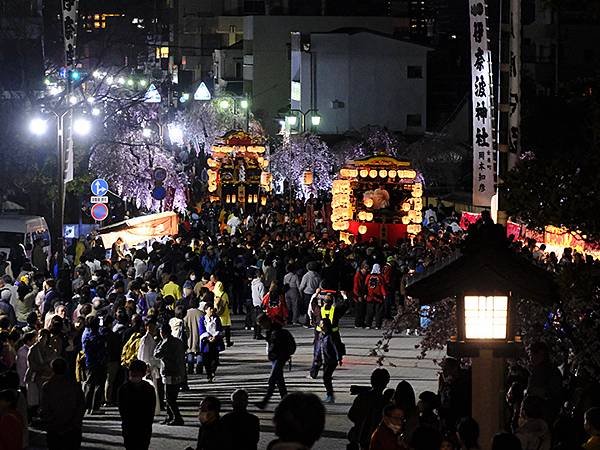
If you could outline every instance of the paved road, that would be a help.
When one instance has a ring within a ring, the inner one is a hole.
[[[171,427],[155,423],[150,448],[154,450],[174,450],[183,449],[190,445],[194,446],[197,433],[197,407],[202,397],[209,394],[216,395],[222,400],[226,411],[230,409],[229,396],[234,389],[243,387],[250,393],[251,401],[258,401],[264,392],[270,367],[266,359],[264,342],[251,340],[251,332],[242,330],[241,320],[235,317],[233,334],[235,345],[221,354],[221,362],[214,384],[208,384],[204,378],[192,376],[190,382],[191,391],[180,394],[180,399],[185,425],[180,427]],[[352,329],[350,319],[345,319],[342,324],[342,336],[347,349],[344,366],[334,372],[334,388],[336,392],[336,404],[327,406],[327,419],[324,437],[313,447],[318,450],[344,450],[346,443],[345,436],[351,424],[345,416],[354,398],[349,393],[350,384],[368,385],[371,371],[376,367],[374,358],[368,356],[369,351],[381,336],[380,331]],[[409,381],[418,392],[437,389],[437,370],[432,359],[441,355],[433,354],[424,360],[417,360],[418,351],[413,347],[419,342],[417,337],[399,336],[393,340],[387,360],[396,367],[387,367],[391,374],[392,380],[389,386],[393,386],[403,379]],[[312,330],[295,327],[290,329],[297,340],[298,348],[293,361],[293,370],[285,374],[289,392],[298,390],[313,392],[323,399],[325,391],[321,380],[305,379],[312,360]],[[106,449],[123,448],[116,408],[108,408],[105,415],[86,417],[84,424],[84,449]],[[258,448],[263,449],[273,437],[272,412],[279,398],[277,392],[265,412],[250,408],[261,418],[261,440]],[[162,420],[162,415],[156,421]]]

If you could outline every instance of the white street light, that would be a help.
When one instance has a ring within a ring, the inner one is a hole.
[[[139,83],[141,87],[143,87],[147,86],[147,81],[145,79],[141,79],[140,81],[139,79]]]
[[[142,131],[142,136],[145,138],[150,138],[152,134],[152,130],[149,128],[143,128]]]
[[[296,126],[298,120],[296,116],[286,116],[285,120],[288,125],[292,127]]]
[[[78,101],[77,97],[73,95],[72,94],[69,98],[69,102],[71,105],[75,105]]]
[[[77,135],[84,136],[88,135],[91,131],[92,127],[91,121],[90,120],[86,118],[81,117],[74,120],[73,125],[73,130]]]
[[[87,97],[86,102],[90,104],[94,104],[95,100],[95,98],[90,96],[91,97]]]
[[[129,86],[133,86],[134,84],[134,80],[132,79],[128,79],[127,81],[127,85]]]
[[[48,124],[46,120],[43,119],[38,117],[31,120],[29,126],[29,131],[33,134],[39,136],[45,134],[48,128]]]
[[[124,77],[119,77],[117,81],[119,84],[124,85],[126,81]]]
[[[226,110],[230,108],[230,104],[229,100],[225,99],[221,99],[219,103],[219,107],[224,110]]]
[[[311,124],[316,127],[320,125],[321,121],[321,116],[317,115],[313,115],[311,118]]]
[[[240,102],[240,107],[245,110],[249,107],[249,101],[246,99],[242,99]]]
[[[55,85],[51,85],[53,86],[49,86],[49,94],[52,96],[56,96],[60,94],[63,90],[64,89],[59,86]]]
[[[100,115],[101,114],[101,110],[99,108],[95,107],[91,109],[91,114],[96,117]]]
[[[168,126],[168,130],[169,138],[172,144],[175,145],[183,145],[183,131],[181,127],[179,125],[175,124],[169,124]]]

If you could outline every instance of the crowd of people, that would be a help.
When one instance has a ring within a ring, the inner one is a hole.
[[[403,292],[407,278],[452,253],[464,238],[455,213],[431,206],[425,212],[426,230],[416,238],[400,240],[393,245],[371,239],[348,244],[336,240],[327,221],[327,203],[311,198],[307,205],[276,197],[270,206],[249,214],[205,205],[182,221],[179,236],[154,242],[149,248],[128,248],[120,238],[108,250],[100,237],[78,238],[67,248],[65,261],[58,265],[36,253],[36,260],[5,261],[0,288],[0,448],[26,448],[28,424],[45,427],[48,448],[66,450],[81,447],[83,416],[102,414],[105,407],[118,406],[125,448],[149,448],[154,419],[165,411],[162,423],[175,427],[185,424],[178,403],[179,393],[189,390],[188,377],[205,376],[207,392],[218,375],[222,353],[235,344],[231,317],[242,316],[244,327],[256,340],[266,340],[271,370],[263,398],[253,406],[264,410],[277,389],[281,399],[273,414],[277,439],[269,449],[310,448],[322,435],[325,413],[323,403],[336,403],[333,375],[346,355],[341,319],[352,314],[355,328],[379,329],[411,300]],[[390,376],[384,368],[373,371],[370,388],[360,390],[347,416],[354,424],[348,435],[350,449],[397,450],[478,449],[478,426],[470,416],[470,374],[450,357],[443,362],[438,393],[424,392],[417,398],[411,385],[404,380],[393,390],[386,389]],[[558,441],[550,433],[547,401],[557,402],[552,386],[554,370],[545,356],[538,372],[533,368],[520,393],[516,386],[509,400],[515,418],[512,433],[495,437],[494,450],[550,450]],[[256,449],[259,438],[259,420],[248,411],[248,393],[238,389],[231,396],[233,411],[221,417],[221,400],[206,395],[199,407],[200,428],[196,449]],[[313,361],[308,377],[321,378],[327,395],[322,401],[310,393],[288,393],[283,372],[296,351],[293,327],[314,329]],[[597,409],[587,411],[588,450],[597,449],[600,429]],[[419,329],[419,318],[416,314],[411,329]]]

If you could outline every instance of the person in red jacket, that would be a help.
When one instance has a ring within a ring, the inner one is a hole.
[[[385,283],[383,275],[381,273],[381,269],[379,264],[374,264],[371,270],[371,274],[367,276],[366,281],[367,292],[366,299],[366,319],[365,324],[367,329],[370,329],[373,323],[373,318],[375,318],[375,329],[380,329],[383,321],[384,305],[384,301],[386,294]]]
[[[282,326],[286,325],[289,313],[286,303],[283,290],[280,287],[277,282],[272,282],[269,291],[263,296],[262,307],[264,312],[272,321],[278,323]]]
[[[355,328],[365,328],[366,299],[367,293],[367,287],[366,280],[368,275],[369,267],[367,263],[363,262],[359,270],[357,270],[354,276],[353,287],[353,295],[355,303]]]

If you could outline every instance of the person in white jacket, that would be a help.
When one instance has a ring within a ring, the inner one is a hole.
[[[254,276],[251,282],[251,291],[253,308],[252,310],[251,319],[254,329],[254,340],[265,339],[261,334],[261,329],[257,322],[257,318],[262,312],[262,303],[266,290],[263,279],[264,277],[262,271],[256,268],[255,271]]]
[[[154,351],[156,347],[156,339],[157,331],[156,322],[152,319],[148,319],[145,327],[146,331],[145,335],[142,337],[137,357],[140,360],[145,362],[148,366],[148,372],[145,378],[147,380],[153,385],[157,398],[161,400],[160,402],[156,402],[155,410],[155,414],[160,414],[160,406],[163,401],[162,389],[162,382],[160,374],[160,368],[161,364],[160,360],[154,357]]]

